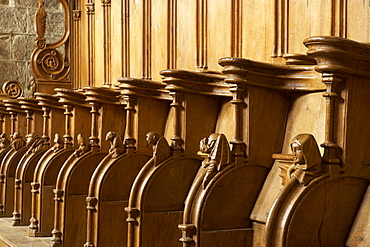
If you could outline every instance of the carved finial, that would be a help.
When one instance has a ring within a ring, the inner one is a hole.
[[[224,134],[213,133],[207,138],[203,138],[200,143],[200,153],[204,155],[205,154],[207,155],[205,159],[202,163],[202,167],[207,168],[207,173],[204,178],[203,184],[204,188],[205,188],[213,177],[226,166],[231,163],[231,156],[230,147],[228,142]]]
[[[296,177],[299,182],[303,185],[307,185],[310,181],[317,177],[321,174],[322,167],[321,166],[321,157],[316,140],[311,134],[300,134],[293,138],[290,145],[293,153],[294,159],[294,164],[290,166],[288,170],[288,174],[289,178]]]
[[[36,46],[40,47],[38,48],[43,48],[45,45],[45,38],[44,38],[46,27],[46,16],[47,16],[44,5],[44,1],[43,0],[39,0],[38,3],[38,9],[35,15],[34,22],[35,27],[35,31],[37,35],[36,42]]]
[[[77,157],[79,157],[85,153],[90,150],[90,146],[87,138],[81,134],[78,134],[77,138],[77,142],[79,146],[79,148],[75,150],[74,155]]]
[[[23,147],[25,146],[25,142],[18,132],[14,132],[12,136],[12,146],[14,150],[18,150]]]
[[[156,132],[152,131],[146,134],[146,140],[148,144],[153,146],[153,156],[154,166],[156,166],[162,162],[169,157],[170,157],[171,153],[170,147],[168,144],[167,140],[160,134]]]
[[[112,158],[114,158],[114,159],[118,157],[122,154],[126,152],[126,148],[123,144],[122,140],[121,139],[115,132],[109,131],[106,136],[106,140],[111,142],[111,146],[109,150],[109,153],[113,153]]]
[[[0,136],[0,149],[3,149],[10,145],[10,142],[8,138],[7,138],[5,133],[2,133]]]
[[[56,133],[54,139],[54,145],[51,149],[55,152],[56,152],[61,149],[63,148],[63,143],[64,145],[62,137],[60,137],[58,133]]]

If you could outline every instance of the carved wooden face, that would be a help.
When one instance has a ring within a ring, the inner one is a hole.
[[[292,143],[292,145],[291,146],[294,158],[294,162],[297,164],[305,164],[305,160],[302,148],[298,143]]]

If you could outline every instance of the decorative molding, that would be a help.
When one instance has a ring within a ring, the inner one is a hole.
[[[152,58],[152,54],[151,49],[152,51],[152,0],[143,0],[143,44],[142,48],[143,48],[142,52],[143,60],[143,71],[142,78],[145,79],[151,79],[152,77],[152,70],[151,66]]]
[[[231,56],[234,57],[242,57],[242,11],[243,1],[241,0],[233,0],[231,4],[232,4],[231,9],[231,27],[232,31],[231,36]]]
[[[168,34],[167,40],[168,38],[167,51],[168,49],[167,57],[168,55],[167,62],[167,68],[170,69],[176,69],[177,59],[177,0],[168,0],[168,18],[167,16],[168,21],[167,36]]]
[[[332,36],[336,36],[344,38],[347,38],[347,21],[348,17],[347,6],[347,0],[332,0],[331,3],[331,7],[332,11],[331,16],[331,34]]]
[[[207,49],[207,43],[208,45],[207,36],[208,32],[207,11],[207,1],[209,0],[197,0],[196,13],[196,27],[197,55],[196,59],[197,63],[197,68],[201,70],[201,71],[206,70],[208,69],[208,65],[207,56],[208,56]]]
[[[130,0],[124,0],[123,3],[123,11],[122,9],[123,15],[123,19],[122,32],[123,36],[122,47],[122,69],[123,69],[122,73],[123,77],[129,77],[130,75],[130,17],[129,19],[130,13]]]
[[[111,1],[109,0],[102,0],[101,3],[102,3],[103,11],[104,34],[104,63],[103,70],[104,78],[103,85],[111,85],[111,51],[112,53],[111,46],[111,34],[112,36],[111,27]]]
[[[85,4],[85,6],[87,17],[87,39],[88,51],[87,56],[88,64],[87,68],[88,72],[88,86],[93,86],[95,83],[95,70],[94,72],[95,63],[95,20],[94,16],[95,12],[95,4],[90,2],[89,2]]]
[[[288,38],[289,32],[289,0],[275,0],[274,5],[275,15],[274,22],[275,20],[274,44],[273,55],[272,53],[271,57],[282,57],[283,55],[288,53],[288,48],[289,42]]]
[[[36,78],[34,83],[43,82],[53,82],[51,83],[59,82],[70,83],[70,64],[69,60],[70,56],[70,50],[66,48],[65,57],[56,49],[63,46],[68,47],[69,38],[71,30],[70,22],[71,16],[70,9],[67,0],[60,0],[64,11],[64,33],[60,40],[51,44],[46,43],[45,35],[46,23],[46,13],[43,0],[38,1],[39,6],[34,18],[36,34],[35,44],[36,48],[33,53],[31,59],[31,68]]]

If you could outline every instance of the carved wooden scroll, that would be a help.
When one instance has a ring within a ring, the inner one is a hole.
[[[70,74],[71,70],[70,61],[70,53],[69,49],[65,49],[65,56],[57,49],[63,46],[67,47],[71,30],[70,23],[70,8],[67,0],[60,0],[64,11],[64,33],[60,40],[52,44],[48,44],[45,37],[46,21],[46,13],[44,4],[44,0],[39,0],[38,3],[39,6],[34,18],[36,35],[35,42],[36,49],[33,52],[31,60],[31,68],[36,78],[36,82],[35,86],[37,91],[52,93],[58,82],[58,87],[71,87],[71,82]]]

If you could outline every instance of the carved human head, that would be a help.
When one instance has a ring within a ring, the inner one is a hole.
[[[298,165],[300,165],[301,169],[307,169],[321,162],[321,155],[316,141],[313,135],[309,134],[300,134],[295,137],[292,140],[290,145],[294,156],[294,162]]]
[[[158,141],[161,136],[158,132],[152,131],[151,131],[146,134],[146,140],[149,146],[150,145],[155,145]]]

